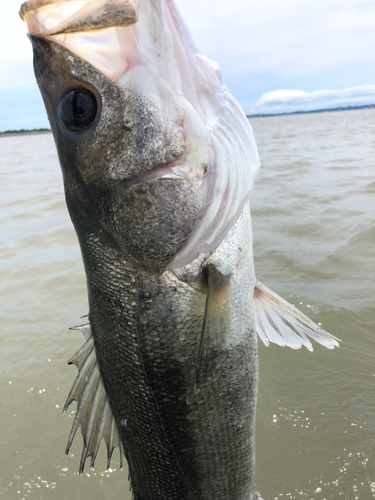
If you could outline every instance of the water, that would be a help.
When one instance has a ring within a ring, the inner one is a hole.
[[[342,341],[340,349],[329,351],[317,345],[313,353],[259,344],[260,370],[260,388],[257,421],[257,488],[266,500],[298,499],[317,500],[368,500],[375,497],[375,339],[374,331],[375,222],[375,110],[260,118],[252,121],[263,165],[252,202],[257,278],[290,301]],[[83,342],[79,332],[67,330],[88,310],[84,275],[78,244],[66,210],[59,167],[51,134],[0,137],[0,216],[1,220],[0,259],[0,343],[0,423],[0,500],[129,499],[126,470],[120,472],[117,452],[110,472],[105,470],[105,450],[99,452],[95,472],[87,468],[83,476],[77,475],[82,437],[77,436],[69,456],[63,454],[72,421],[74,406],[62,417],[62,408],[77,370],[65,363]]]
[[[253,203],[256,266],[258,278],[290,301],[342,341],[341,348],[330,352],[317,345],[314,353],[260,345],[260,391],[257,426],[257,461],[258,487],[265,499],[328,499],[367,500],[375,497],[375,338],[374,334],[375,260],[375,175],[374,160],[375,114],[373,110],[256,119],[253,123],[263,164]]]

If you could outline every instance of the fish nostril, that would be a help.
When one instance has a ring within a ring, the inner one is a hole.
[[[122,127],[123,130],[128,132],[132,130],[133,126],[133,124],[132,120],[126,117],[125,116],[124,121]]]

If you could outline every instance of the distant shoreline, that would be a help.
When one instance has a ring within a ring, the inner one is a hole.
[[[353,110],[368,109],[375,108],[375,104],[369,104],[371,105],[352,106],[332,108],[328,108],[315,110],[299,111],[279,113],[265,114],[259,114],[247,115],[247,118],[266,117],[293,115],[305,114],[318,113],[332,112],[341,111],[348,111]]]
[[[0,137],[19,136],[33,134],[31,135],[51,133],[51,129],[38,129],[28,130],[22,129],[20,130],[10,130],[2,132],[0,132]]]

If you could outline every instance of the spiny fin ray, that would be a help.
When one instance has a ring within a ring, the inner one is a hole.
[[[256,328],[258,335],[267,347],[271,342],[283,346],[287,346],[293,349],[299,349],[303,344],[309,351],[313,351],[313,347],[309,339],[310,338],[329,349],[339,346],[337,338],[325,331],[292,305],[273,292],[257,280],[255,287],[254,297]]]
[[[64,406],[65,412],[73,401],[77,401],[77,409],[66,447],[66,454],[68,454],[77,431],[80,427],[83,438],[83,447],[79,469],[79,473],[83,472],[86,459],[91,456],[90,466],[93,468],[102,439],[104,440],[107,448],[107,468],[109,468],[111,459],[115,448],[119,447],[120,453],[120,467],[122,467],[122,455],[126,455],[120,440],[117,425],[112,413],[98,367],[93,338],[91,334],[90,324],[85,324],[71,329],[82,331],[86,339],[85,343],[67,363],[74,364],[79,370]]]

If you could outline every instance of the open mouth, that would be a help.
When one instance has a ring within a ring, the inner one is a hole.
[[[20,14],[21,18],[27,23],[28,30],[31,35],[46,37],[55,42],[89,63],[110,79],[114,81],[128,69],[139,61],[139,56],[136,44],[136,36],[133,29],[138,20],[136,1],[124,0],[30,0],[21,5]]]

